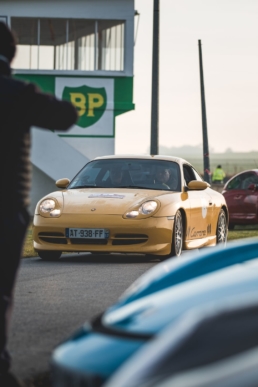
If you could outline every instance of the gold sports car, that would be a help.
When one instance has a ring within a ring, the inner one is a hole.
[[[43,260],[56,260],[65,252],[118,253],[138,253],[163,259],[173,256],[180,256],[182,250],[189,250],[226,242],[228,229],[228,209],[223,195],[211,189],[209,184],[203,181],[191,164],[185,160],[177,157],[140,155],[138,156],[111,156],[99,157],[87,163],[71,181],[65,177],[56,181],[56,185],[60,190],[51,193],[41,199],[36,206],[33,224],[33,234],[34,248]]]

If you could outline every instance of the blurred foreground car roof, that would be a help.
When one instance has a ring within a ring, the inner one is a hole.
[[[238,387],[253,387],[258,385],[258,294],[256,290],[243,297],[237,295],[225,300],[222,298],[219,302],[192,309],[179,320],[166,329],[154,340],[145,345],[118,370],[103,387],[167,387],[171,386],[182,387],[227,387],[231,386]]]

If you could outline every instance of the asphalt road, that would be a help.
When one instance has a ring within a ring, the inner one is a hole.
[[[58,262],[45,262],[38,258],[26,258],[22,260],[15,291],[15,301],[9,343],[9,349],[13,358],[12,370],[21,381],[32,380],[37,375],[47,372],[51,353],[54,347],[78,328],[85,322],[98,314],[114,303],[126,288],[137,278],[147,270],[160,261],[148,261],[142,256],[129,256],[117,255],[97,256],[79,253],[81,254],[64,254]]]

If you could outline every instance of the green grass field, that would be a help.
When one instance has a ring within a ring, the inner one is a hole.
[[[33,247],[32,232],[32,224],[30,224],[29,228],[28,226],[27,234],[24,245],[23,252],[23,257],[25,258],[38,256],[37,251],[36,253]]]
[[[228,241],[244,238],[258,237],[258,225],[254,225],[256,226],[236,226],[236,228],[228,233]],[[28,229],[23,251],[23,257],[25,258],[38,256],[33,247],[32,234],[32,224],[31,224]]]
[[[238,239],[245,238],[258,237],[258,225],[251,225],[249,226],[236,226],[234,230],[228,232],[228,241]]]

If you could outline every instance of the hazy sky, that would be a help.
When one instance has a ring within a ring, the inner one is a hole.
[[[202,144],[202,135],[198,40],[201,39],[203,62],[209,147],[210,151],[223,152],[228,148],[238,151],[258,150],[257,136],[258,122],[258,0],[160,0],[160,73],[159,144],[167,147]],[[153,4],[153,0],[135,0],[135,8],[140,14],[139,25],[134,56],[134,96],[135,110],[116,117],[116,153],[146,153],[150,144],[151,88]]]

